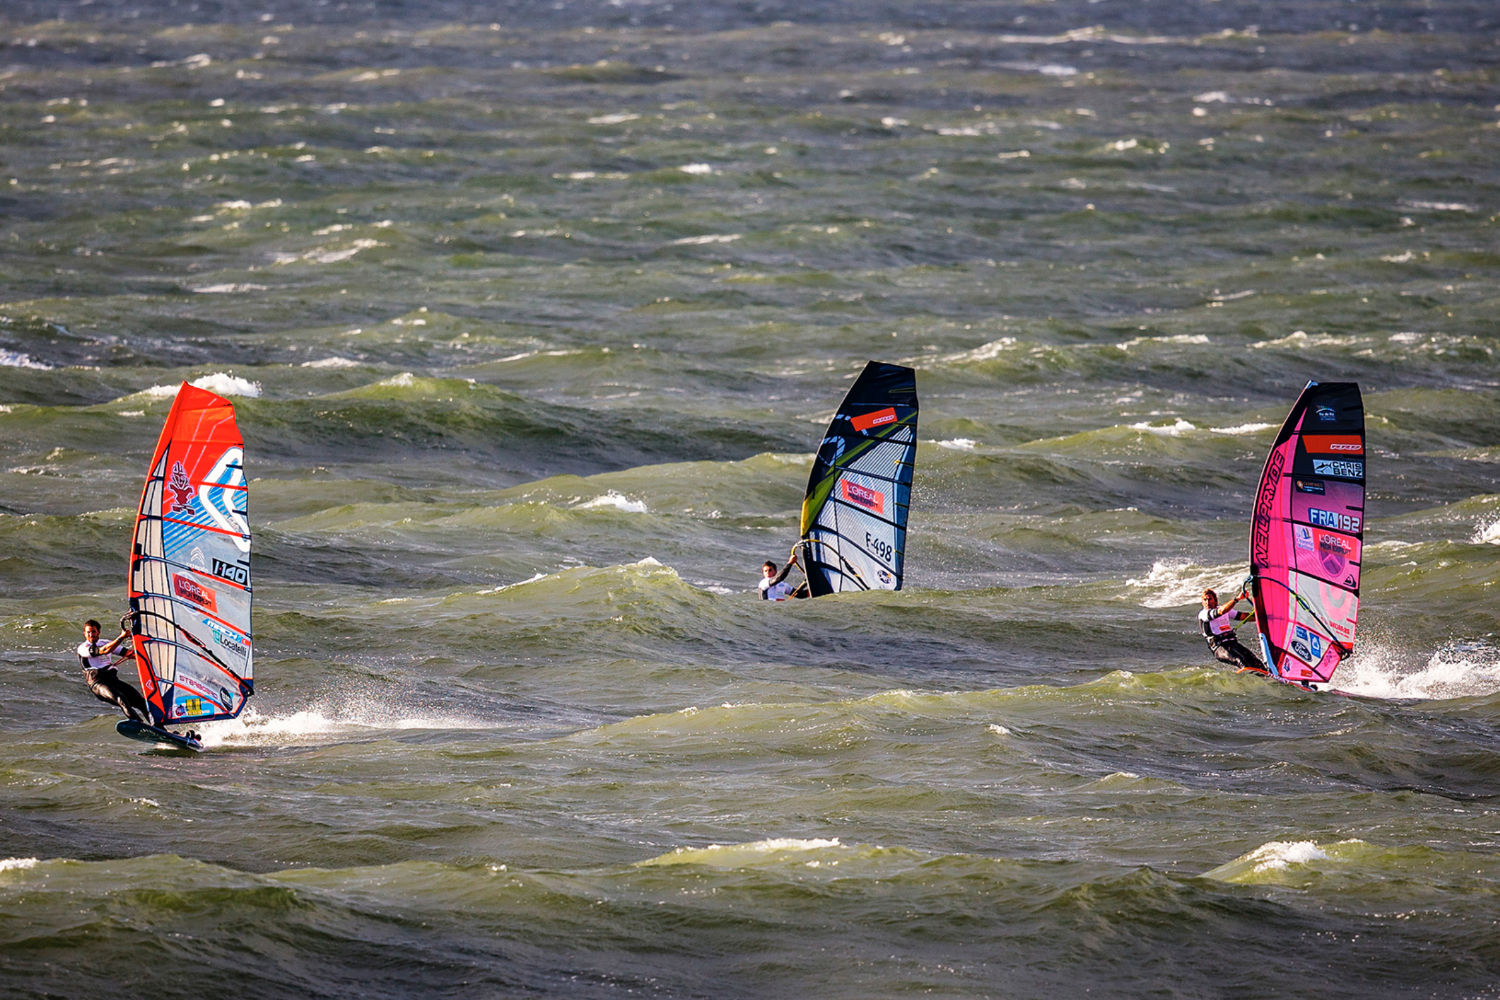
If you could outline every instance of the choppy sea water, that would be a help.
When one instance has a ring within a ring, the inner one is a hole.
[[[0,996],[319,997],[1495,997],[1500,976],[1500,604],[1500,281],[1500,13],[1481,0],[1318,2],[507,3],[10,2],[0,21]],[[255,536],[257,693],[244,719],[205,728],[209,751],[185,758],[119,739],[75,668],[80,621],[123,611],[126,546],[146,461],[175,386],[185,379],[233,397],[244,433]],[[1218,670],[1195,631],[1196,592],[1243,579],[1250,495],[1274,429],[1307,379],[1359,381],[1368,413],[1370,489],[1359,650],[1330,693],[1310,694]],[[754,596],[759,562],[788,553],[813,449],[845,386],[870,357],[915,366],[923,410],[905,590],[769,606]]]

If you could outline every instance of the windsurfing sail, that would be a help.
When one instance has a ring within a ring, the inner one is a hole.
[[[807,576],[811,596],[870,589],[897,590],[901,587],[916,443],[918,407],[914,369],[871,360],[850,389],[829,426],[814,462],[802,510],[799,560]]]
[[[1364,414],[1358,384],[1309,382],[1292,408],[1271,449],[1257,490],[1250,539],[1251,580],[1257,627],[1267,668],[1280,680],[1293,683],[1328,682],[1341,661],[1352,653],[1358,612],[1365,497],[1366,460]]]
[[[158,725],[228,719],[239,714],[253,690],[253,654],[251,634],[251,538],[247,520],[247,485],[243,469],[243,444],[229,400],[183,382],[167,417],[150,465],[137,516],[129,570],[129,623],[142,688]]]

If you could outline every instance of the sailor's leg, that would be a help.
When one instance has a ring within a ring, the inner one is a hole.
[[[107,685],[113,696],[112,702],[120,707],[129,717],[150,725],[154,724],[148,704],[141,693],[130,684],[112,672],[106,679],[102,678],[100,683]]]
[[[1210,644],[1210,648],[1217,661],[1226,665],[1239,668],[1242,665],[1236,657],[1232,653],[1227,645],[1221,641]]]
[[[1269,673],[1258,657],[1236,639],[1230,639],[1226,644],[1230,652],[1243,670],[1251,670],[1262,673]]]

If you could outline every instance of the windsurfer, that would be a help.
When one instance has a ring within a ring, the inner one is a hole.
[[[792,598],[804,598],[808,596],[808,587],[805,582],[795,586],[785,580],[792,568],[798,565],[796,557],[794,553],[786,565],[778,574],[776,564],[769,560],[762,564],[763,576],[759,584],[760,595],[763,600],[782,601]]]
[[[1247,593],[1243,590],[1226,605],[1220,607],[1215,590],[1205,589],[1202,595],[1203,608],[1198,617],[1206,641],[1216,660],[1227,665],[1234,666],[1243,671],[1247,670],[1265,674],[1267,670],[1258,658],[1247,648],[1238,641],[1235,629],[1239,624],[1254,617],[1253,611],[1247,610],[1235,612],[1234,608],[1241,600],[1252,603]]]
[[[76,650],[82,666],[86,683],[97,699],[121,708],[127,717],[149,725],[153,724],[148,704],[140,692],[117,674],[116,664],[134,658],[134,650],[128,647],[118,653],[118,659],[112,659],[121,645],[130,638],[130,632],[123,627],[119,636],[104,644],[99,643],[101,626],[97,620],[90,619],[84,625],[84,641]]]

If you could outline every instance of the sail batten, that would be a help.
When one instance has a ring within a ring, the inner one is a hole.
[[[200,722],[237,717],[254,688],[251,613],[250,534],[247,517],[248,489],[243,470],[243,445],[230,401],[185,382],[179,389],[156,446],[138,510],[129,569],[130,624],[141,686],[158,724]]]
[[[902,585],[907,522],[914,467],[918,406],[913,368],[871,361],[856,380],[829,425],[814,462],[803,505],[799,551],[812,596],[871,589],[898,590]]]
[[[1250,567],[1256,622],[1266,666],[1279,680],[1303,684],[1328,682],[1341,661],[1352,653],[1358,614],[1364,526],[1366,456],[1363,404],[1356,383],[1309,383],[1297,400],[1273,443],[1257,491],[1250,537]]]

